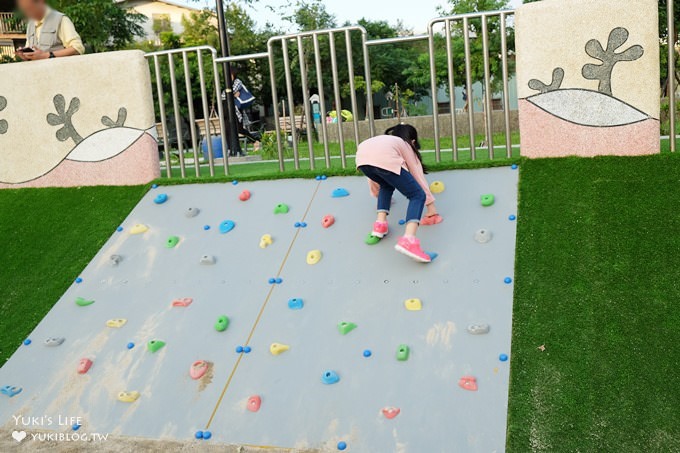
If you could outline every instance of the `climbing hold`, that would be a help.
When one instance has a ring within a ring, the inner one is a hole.
[[[322,382],[325,384],[329,385],[337,383],[340,379],[339,375],[335,371],[331,370],[328,370],[323,373],[322,378]]]
[[[474,237],[475,241],[482,244],[487,243],[492,239],[492,232],[486,229],[480,229],[475,233]]]
[[[467,327],[468,334],[469,333],[473,335],[478,335],[487,334],[490,330],[490,326],[487,324],[472,324]]]
[[[477,391],[478,389],[476,378],[471,376],[464,376],[459,379],[458,385],[462,388],[466,390],[473,391]]]
[[[83,281],[84,280],[80,277],[78,277],[75,279],[75,283],[78,284],[82,283]]]
[[[122,256],[113,254],[109,258],[109,262],[111,266],[117,266],[122,260]]]
[[[32,341],[29,339],[25,339],[23,342],[24,345],[26,346],[30,345]]]
[[[343,441],[339,441],[337,445],[337,449],[342,451],[343,449],[344,451],[347,447],[347,446],[346,442]]]
[[[327,215],[323,217],[322,222],[322,227],[324,228],[328,228],[334,224],[335,220],[334,216],[330,215]]]
[[[288,300],[288,307],[293,310],[299,310],[303,308],[304,304],[302,299],[298,298],[293,298]]]
[[[158,188],[158,184],[152,184],[151,188],[153,189],[157,189]]]
[[[234,222],[230,220],[226,220],[219,224],[219,230],[221,234],[225,234],[233,230],[235,226]]]
[[[263,249],[267,247],[273,243],[273,240],[271,235],[270,234],[266,234],[261,237],[260,241],[259,246]]]
[[[290,346],[288,345],[276,343],[272,343],[270,346],[270,351],[272,355],[279,355],[284,352],[290,349]]]
[[[396,355],[397,360],[401,361],[405,361],[409,359],[410,350],[409,346],[408,346],[404,344],[400,344],[398,347]]]
[[[511,221],[515,221],[516,220],[516,216],[515,215],[511,215],[507,218]]]
[[[165,247],[168,248],[173,248],[179,243],[180,239],[179,237],[175,236],[170,236],[166,241]]]
[[[240,353],[239,354],[244,352],[244,350],[243,346],[240,346],[240,345],[236,347],[235,350],[236,353]]]
[[[81,358],[78,365],[77,370],[78,374],[86,374],[89,370],[91,367],[93,363],[91,359],[85,358]]]
[[[438,256],[438,254],[434,252],[425,252],[430,258],[431,261],[434,261]]]
[[[75,431],[79,430],[82,425],[81,425],[77,423],[76,423],[72,425],[72,430]]]
[[[50,337],[45,340],[44,343],[45,346],[54,347],[61,345],[65,341],[65,337]]]
[[[382,413],[386,419],[394,419],[400,413],[400,409],[395,407],[386,407],[382,409]]]
[[[276,284],[281,284],[283,281],[283,279],[281,278],[276,278],[275,281]]]
[[[123,231],[123,227],[121,226],[117,227],[116,230],[117,232],[121,232]]]
[[[286,214],[289,212],[289,208],[288,205],[281,203],[277,205],[276,205],[274,210],[274,214]]]
[[[135,401],[139,398],[140,394],[139,392],[135,391],[125,392],[127,391],[123,391],[118,394],[118,395],[117,399],[122,402],[131,403]]]
[[[325,175],[321,175],[321,180],[327,180],[327,176]]]
[[[368,245],[374,245],[378,243],[383,239],[376,236],[375,236],[371,233],[369,233],[365,240],[365,243]]]
[[[175,307],[187,307],[192,304],[193,300],[192,298],[182,298],[180,299],[176,299],[172,301],[172,306]]]
[[[406,220],[404,219],[400,219],[398,222],[398,224],[402,226],[406,224]]]
[[[156,196],[153,201],[157,204],[161,204],[165,203],[168,199],[168,195],[163,193]]]
[[[445,190],[445,186],[443,182],[441,181],[433,181],[430,186],[430,191],[433,193],[437,193],[435,194],[441,193]]]
[[[210,230],[211,229],[210,225],[204,225],[203,229],[206,231]]]
[[[507,277],[504,279],[504,283],[506,284],[510,284],[512,283],[512,279],[511,277]]]
[[[134,348],[135,344],[131,342],[129,342],[126,346],[128,350],[130,350]]]
[[[370,350],[367,349],[363,351],[363,355],[366,359],[367,358],[371,357],[372,353]]]
[[[276,283],[276,279],[274,278],[269,278],[268,281],[269,284],[274,284]]]
[[[312,265],[316,264],[321,260],[322,256],[322,254],[320,250],[313,250],[308,252],[306,260],[307,264]]]
[[[237,180],[233,180],[232,183],[233,186],[238,185],[239,181]]]
[[[147,348],[150,352],[154,353],[162,348],[167,344],[163,341],[159,340],[150,340],[147,344]]]
[[[295,222],[294,227],[295,228],[299,228],[301,227],[301,223],[299,222]]]
[[[495,201],[495,199],[494,195],[490,194],[486,194],[481,196],[481,205],[485,207],[488,207],[493,205]]]
[[[187,218],[191,218],[195,217],[199,214],[200,210],[198,208],[192,207],[190,207],[185,210],[185,215]]]
[[[8,385],[1,387],[0,389],[0,393],[6,395],[11,398],[18,394],[22,392],[23,388],[14,386]]]
[[[301,222],[300,225],[302,228],[306,228],[307,227],[307,223],[305,222]]]
[[[219,316],[214,326],[215,330],[219,332],[223,332],[224,331],[228,328],[230,320],[229,319],[226,315],[221,315],[223,316]]]
[[[193,363],[190,368],[189,374],[192,379],[197,380],[203,377],[206,373],[210,367],[210,363],[204,360],[198,360]]]
[[[128,234],[134,235],[141,234],[145,232],[149,229],[146,225],[142,224],[136,224],[130,229],[130,233]]]
[[[195,435],[194,435],[196,439],[202,439],[203,437],[203,432],[201,431],[196,431]]]
[[[120,328],[124,325],[126,324],[127,320],[122,318],[117,318],[119,319],[111,319],[106,321],[106,326],[112,328]]]
[[[339,330],[340,334],[345,335],[352,331],[353,330],[357,327],[357,324],[350,322],[339,322],[337,326],[338,330]]]
[[[314,178],[316,179],[314,180],[321,181],[321,177],[322,176],[318,175]]]
[[[250,199],[251,197],[251,192],[247,190],[243,190],[245,191],[242,191],[238,198],[239,198],[239,200],[244,202]]]
[[[214,256],[208,255],[203,255],[200,259],[200,264],[205,265],[214,265],[216,262],[216,260]]]
[[[508,359],[508,355],[503,353],[499,355],[499,360],[503,362],[507,361]]]
[[[257,395],[254,395],[248,398],[248,399],[246,408],[250,411],[253,412],[258,412],[261,406],[261,397]]]
[[[511,169],[515,170],[518,169],[518,165],[516,164],[512,164],[511,167]]]
[[[350,195],[349,194],[348,190],[343,188],[338,188],[334,190],[333,189],[332,196],[334,198],[346,197]]]
[[[422,309],[422,303],[420,299],[414,298],[412,299],[407,299],[404,303],[406,309],[410,311],[418,311]]]
[[[243,352],[247,354],[251,352],[252,350],[253,349],[249,346],[244,346],[243,348]]]
[[[91,305],[96,301],[92,300],[88,300],[81,297],[77,297],[75,300],[76,305],[81,306],[87,306]]]
[[[212,437],[212,433],[209,431],[204,431],[203,434],[203,438],[204,440],[208,440]]]

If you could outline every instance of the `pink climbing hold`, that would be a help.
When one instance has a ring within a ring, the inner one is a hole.
[[[192,298],[180,298],[182,299],[177,299],[173,300],[172,305],[174,307],[187,307],[192,304],[193,300]]]
[[[395,407],[387,407],[382,409],[382,413],[386,419],[394,419],[400,413],[400,409]]]
[[[239,196],[239,200],[244,202],[250,199],[251,195],[250,191],[246,190],[243,190]]]
[[[78,374],[86,374],[89,370],[91,367],[93,363],[91,359],[85,358],[81,358],[78,365],[77,370]]]
[[[327,215],[323,217],[322,222],[322,227],[324,228],[328,228],[334,224],[335,220],[334,216],[330,215]]]
[[[257,395],[256,395],[249,397],[247,404],[247,409],[252,412],[256,412],[259,411],[261,404],[261,397]]]
[[[477,391],[478,389],[476,378],[471,376],[464,376],[459,379],[458,385],[462,388],[466,390],[473,391]]]
[[[198,360],[191,365],[190,372],[190,377],[195,380],[197,380],[201,378],[205,375],[209,368],[209,362],[202,360]]]

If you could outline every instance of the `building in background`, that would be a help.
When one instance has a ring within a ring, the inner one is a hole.
[[[25,44],[25,38],[26,26],[24,21],[14,14],[14,0],[0,0],[0,59],[7,58],[14,58],[16,48],[21,47]]]
[[[203,9],[202,7],[189,5],[174,1],[127,0],[116,0],[123,8],[132,9],[148,18],[142,25],[145,31],[145,36],[139,40],[144,41],[149,41],[155,44],[160,44],[160,34],[166,32],[172,32],[179,35],[184,31],[182,18],[189,18],[192,11],[199,11]]]

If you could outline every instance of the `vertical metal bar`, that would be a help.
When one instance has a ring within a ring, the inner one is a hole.
[[[345,31],[346,51],[348,63],[348,70],[351,104],[353,116],[353,121],[354,135],[357,148],[360,142],[358,119],[358,108],[357,104],[355,83],[354,76],[355,76],[353,64],[353,55],[350,29],[346,29]]]
[[[170,159],[169,141],[167,135],[167,130],[166,111],[164,103],[164,96],[160,66],[158,55],[153,55],[154,64],[154,68],[156,79],[157,94],[160,112],[162,129],[162,136],[166,166],[166,176],[171,179],[172,176],[172,171]]]
[[[315,169],[314,145],[313,141],[310,102],[310,98],[308,86],[308,76],[304,49],[303,44],[302,36],[298,35],[297,38],[297,43],[301,76],[301,86],[303,94],[305,121],[307,133],[307,138],[311,171]]]
[[[299,153],[297,139],[297,130],[294,109],[294,102],[292,84],[292,77],[290,67],[290,62],[288,50],[288,38],[286,36],[281,40],[282,46],[287,97],[289,110],[289,118],[291,118],[291,134],[293,147],[294,161],[294,165],[296,170],[300,169],[299,157]]]
[[[204,66],[202,50],[197,50],[201,95],[202,107],[206,132],[205,138],[208,152],[208,158],[210,177],[214,176],[214,156],[213,152],[211,128],[210,113],[208,103],[208,95],[206,87]]]
[[[230,141],[227,136],[228,134],[225,122],[224,107],[223,108],[222,95],[221,80],[218,67],[216,60],[217,56],[216,52],[213,48],[211,51],[213,60],[213,68],[216,94],[217,98],[217,104],[221,138],[222,138],[223,168],[226,176],[229,174],[228,156],[230,151],[229,146]]]
[[[366,87],[366,101],[369,124],[369,129],[371,137],[375,135],[375,124],[374,111],[372,87],[372,77],[369,50],[367,44],[367,32],[362,29],[362,47],[364,54],[364,67]]]
[[[200,168],[198,148],[196,133],[196,125],[191,79],[189,68],[188,55],[188,51],[183,51],[182,54],[184,68],[185,84],[189,114],[189,124],[194,158],[195,176],[200,178]]]
[[[317,77],[318,95],[319,93],[321,120],[321,128],[324,146],[324,151],[326,168],[330,168],[331,164],[329,147],[328,142],[328,136],[326,120],[327,111],[326,110],[326,103],[323,84],[323,78],[321,62],[320,47],[317,33],[313,35],[313,40],[315,59],[315,65]]]
[[[346,168],[347,164],[346,159],[342,115],[341,113],[342,109],[340,91],[340,87],[338,79],[337,54],[336,55],[335,37],[333,31],[329,31],[329,40],[331,56],[331,65],[334,91],[335,105],[338,129],[338,138],[340,142],[340,148],[342,168]]]
[[[507,42],[506,17],[505,13],[501,13],[500,18],[501,22],[502,72],[503,94],[504,125],[505,129],[506,158],[512,158],[512,143],[511,138],[510,115],[508,75],[508,68],[507,53],[508,55]]]
[[[474,115],[474,99],[472,89],[471,62],[470,51],[470,38],[468,17],[463,17],[463,28],[464,26],[463,34],[464,40],[465,62],[466,84],[466,88],[468,103],[468,114],[469,124],[471,160],[476,160],[475,138]]]
[[[676,121],[676,111],[675,82],[675,61],[676,57],[675,52],[675,35],[674,12],[674,0],[667,0],[668,34],[668,86],[669,108],[670,134],[670,148],[671,152],[676,152],[676,133],[675,129]]]
[[[275,129],[279,162],[279,169],[281,172],[285,171],[284,156],[281,138],[280,118],[278,108],[278,97],[276,83],[275,67],[273,45],[272,41],[270,40],[267,45],[268,49],[268,55],[272,96],[274,116]]]
[[[173,107],[176,129],[177,145],[179,153],[180,169],[180,173],[182,178],[186,177],[184,158],[184,152],[182,140],[182,133],[181,118],[178,100],[178,93],[174,61],[173,54],[169,52],[168,58],[171,88]]]
[[[453,161],[458,161],[457,129],[456,124],[455,86],[454,75],[454,69],[452,45],[451,20],[446,20],[445,25],[447,56],[448,86],[449,90],[451,122],[452,144]],[[441,160],[437,159],[437,163]]]
[[[435,52],[433,22],[428,25],[428,45],[431,86],[432,109],[435,149],[435,157],[437,162],[441,162],[441,150],[439,125],[438,108],[438,84],[436,70],[436,65]]]
[[[486,125],[486,138],[490,160],[494,158],[493,132],[492,113],[492,98],[490,78],[489,59],[488,27],[487,20],[487,16],[481,17],[482,23],[483,60],[484,68],[485,113]]]

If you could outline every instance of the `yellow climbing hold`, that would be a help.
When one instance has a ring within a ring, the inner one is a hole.
[[[113,328],[120,328],[124,325],[126,324],[127,320],[125,319],[120,318],[118,319],[111,319],[107,321],[106,322],[106,326]]]
[[[270,234],[266,234],[261,237],[259,245],[260,248],[264,249],[273,243],[273,240],[271,235]]]
[[[435,181],[431,183],[430,187],[430,191],[433,193],[441,193],[445,190],[445,186],[443,182],[441,181]]]
[[[321,259],[322,258],[322,254],[320,250],[311,250],[313,251],[308,252],[306,262],[307,260],[307,264],[313,265],[318,263]]]
[[[290,346],[288,345],[276,343],[272,343],[270,346],[270,352],[274,355],[278,355],[290,349]]]
[[[404,303],[406,309],[410,311],[418,311],[422,309],[422,304],[421,300],[416,298],[411,298],[413,299],[407,299]]]
[[[125,392],[127,391],[123,391],[118,394],[118,395],[117,399],[122,402],[130,403],[135,401],[139,398],[140,394],[139,392],[135,391]]]
[[[133,235],[145,233],[149,229],[146,225],[142,224],[135,224],[130,230],[130,234]]]

